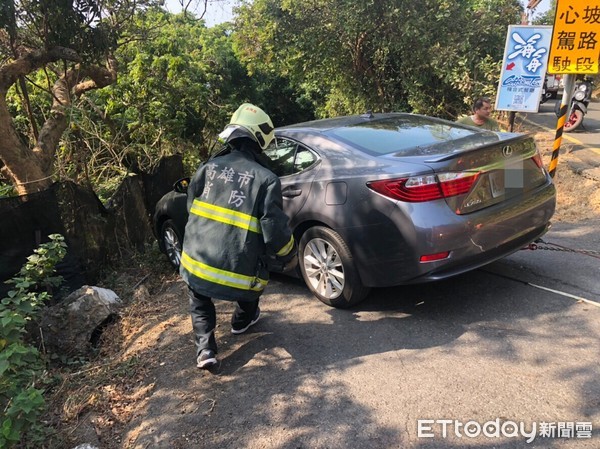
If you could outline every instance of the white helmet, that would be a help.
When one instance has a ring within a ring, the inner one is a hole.
[[[223,143],[227,143],[237,138],[244,137],[249,137],[256,141],[263,150],[268,147],[274,137],[274,129],[273,124],[270,118],[261,108],[249,103],[243,103],[232,116],[230,123],[218,137]]]

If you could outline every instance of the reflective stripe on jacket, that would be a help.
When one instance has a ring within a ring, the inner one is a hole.
[[[288,225],[288,218],[282,210],[281,184],[277,176],[257,162],[252,149],[243,147],[228,154],[211,159],[200,167],[192,179],[188,188],[188,205],[189,215],[184,238],[180,272],[183,278],[194,291],[210,297],[235,301],[256,299],[267,285],[270,276],[264,260],[267,255],[285,256],[294,248],[294,240]]]

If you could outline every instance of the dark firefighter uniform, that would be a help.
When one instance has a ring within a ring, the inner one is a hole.
[[[180,271],[190,290],[190,309],[199,367],[207,367],[217,362],[213,355],[218,351],[214,331],[216,324],[216,311],[211,298],[215,298],[238,302],[231,319],[232,333],[241,333],[250,325],[257,321],[260,314],[258,306],[260,296],[269,281],[268,261],[296,257],[297,248],[288,225],[288,218],[283,212],[280,180],[276,175],[258,162],[260,146],[248,139],[237,139],[231,153],[213,158],[201,166],[192,179],[188,188],[188,206],[189,216],[185,231]]]
[[[253,300],[259,297],[270,279],[266,261],[269,256],[284,257],[294,249],[294,240],[287,223],[289,218],[283,212],[280,180],[273,172],[259,164],[253,151],[243,147],[226,155],[214,158],[202,166],[192,179],[188,188],[188,204],[189,218],[186,226],[181,263],[181,276],[195,292],[211,297],[233,301]]]

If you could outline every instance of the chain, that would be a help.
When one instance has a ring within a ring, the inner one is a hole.
[[[551,251],[568,252],[581,254],[600,259],[600,251],[577,249],[572,249],[564,246],[538,239],[535,243],[532,243],[526,248],[532,250],[544,250]]]

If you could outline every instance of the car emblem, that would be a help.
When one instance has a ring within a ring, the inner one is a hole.
[[[513,150],[512,147],[508,146],[504,146],[502,149],[502,152],[503,156],[508,158],[509,157],[513,154]]]

